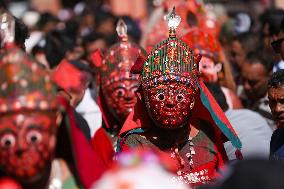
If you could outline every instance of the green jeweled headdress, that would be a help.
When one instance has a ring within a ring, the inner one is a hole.
[[[180,24],[181,18],[175,14],[175,8],[167,17],[167,19],[169,30],[169,37],[165,40],[156,45],[148,56],[144,63],[142,71],[142,84],[144,88],[154,87],[158,84],[166,81],[173,80],[187,84],[193,86],[197,85],[198,75],[198,64],[200,59],[200,55],[194,55],[193,51],[188,47],[186,43],[176,37],[176,27]]]

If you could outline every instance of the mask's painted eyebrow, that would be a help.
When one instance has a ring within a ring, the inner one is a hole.
[[[16,134],[15,130],[14,130],[10,128],[0,128],[0,135],[4,133],[11,133],[15,135],[16,135]]]
[[[126,87],[123,85],[119,85],[113,88],[114,90],[119,89],[124,89]]]
[[[160,88],[156,90],[157,93],[161,93],[167,91],[165,90],[166,89]]]
[[[42,124],[37,124],[31,123],[33,124],[29,124],[27,127],[28,130],[34,129],[38,130],[42,130],[43,128]]]

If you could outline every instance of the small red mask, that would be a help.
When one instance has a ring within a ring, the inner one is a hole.
[[[28,181],[33,179],[37,176],[50,164],[53,157],[56,140],[56,117],[55,113],[39,111],[37,112],[29,112],[6,114],[0,117],[0,164],[4,172],[14,178]]]
[[[217,82],[218,80],[218,71],[219,73],[222,69],[222,64],[220,63],[215,64],[215,62],[210,58],[203,56],[205,57],[202,57],[200,62],[199,65],[199,69],[201,73],[201,78],[206,82]]]
[[[185,84],[173,81],[169,81],[158,85],[157,87],[148,89],[144,93],[145,100],[147,107],[149,113],[156,125],[159,127],[170,129],[174,129],[182,126],[187,123],[187,122],[190,117],[191,110],[193,109],[195,101],[194,95],[195,93],[193,89]]]
[[[109,108],[112,113],[116,118],[118,121],[123,122],[131,111],[132,111],[134,106],[137,101],[137,96],[136,98],[135,91],[137,90],[138,86],[138,79],[134,77],[132,78],[126,79],[126,78],[120,81],[116,81],[107,86],[103,87],[104,97],[106,98],[106,102]]]
[[[127,31],[127,27],[123,20],[119,20],[116,28],[118,36],[120,37],[120,41],[109,48],[104,57],[100,66],[101,85],[103,94],[105,99],[109,110],[119,123],[123,123],[128,115],[132,111],[137,99],[135,93],[138,87],[138,76],[130,74],[130,70],[136,60],[141,54],[146,56],[146,52],[142,48],[136,44],[128,40]]]

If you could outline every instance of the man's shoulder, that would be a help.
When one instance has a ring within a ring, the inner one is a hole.
[[[247,109],[232,109],[234,110],[229,110],[225,113],[227,117],[240,117],[238,118],[249,117],[255,119],[257,119],[265,121],[265,119],[257,112]]]

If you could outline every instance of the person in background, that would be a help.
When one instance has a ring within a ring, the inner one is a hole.
[[[104,53],[110,45],[110,41],[109,43],[108,39],[104,34],[95,32],[91,32],[83,37],[82,40],[83,47],[85,51],[85,56],[88,57],[88,55],[92,54],[95,50],[100,49],[101,52]]]
[[[271,138],[270,149],[270,154],[272,159],[284,159],[284,106],[284,71],[280,69],[280,71],[273,73],[269,81],[268,86],[268,93],[269,105],[271,109],[271,111],[275,121],[278,128],[279,129],[275,130]]]
[[[115,34],[116,36],[115,26],[117,18],[110,12],[105,10],[100,9],[100,10],[97,11],[95,17],[95,30],[93,31],[104,34],[107,39],[108,37],[108,41],[111,41],[109,42],[114,43],[115,41]]]
[[[263,48],[263,52],[267,52],[267,56],[269,56],[272,61],[274,65],[273,68],[273,72],[274,72],[284,67],[284,63],[281,58],[279,54],[277,54],[273,53],[273,49],[271,46],[271,42],[275,41],[278,37],[277,37],[280,31],[280,28],[281,22],[284,17],[284,10],[280,9],[267,9],[260,17],[260,21],[262,25],[261,28],[261,41]]]
[[[223,50],[221,46],[216,37],[207,32],[202,29],[194,28],[184,36],[182,38],[189,46],[189,47],[193,49],[194,53],[202,55],[201,60],[199,64],[199,70],[201,73],[201,77],[205,83],[206,82],[217,83],[222,86],[222,90],[223,90],[230,108],[235,109],[242,108],[242,104],[239,98],[234,92],[236,86],[233,78],[232,73],[230,66],[223,56]]]
[[[58,87],[58,92],[61,96],[65,98],[74,109],[75,116],[79,126],[89,140],[91,139],[90,129],[88,124],[86,121],[75,109],[77,106],[82,100],[84,96],[86,90],[91,80],[91,76],[89,72],[88,71],[88,66],[79,61],[70,61],[64,60],[59,63],[59,65],[53,70],[52,75],[52,79],[56,84]]]
[[[139,43],[141,39],[142,32],[139,25],[138,24],[135,20],[128,16],[122,16],[118,18],[123,20],[124,20],[124,21],[127,26],[128,32],[128,36],[129,40],[135,42],[133,43],[139,44]]]
[[[278,70],[284,69],[284,47],[283,43],[284,39],[284,15],[280,25],[280,31],[277,36],[276,39],[271,42],[271,45],[275,53],[279,54],[281,56],[282,60],[277,63],[279,64],[275,64],[273,68],[273,72],[276,72]]]
[[[252,159],[248,160],[240,161],[235,164],[230,165],[224,173],[225,176],[219,179],[216,183],[210,186],[201,187],[200,189],[273,189],[280,189],[284,188],[283,176],[284,172],[284,167],[283,163],[279,163],[279,161],[270,161],[259,159]]]
[[[232,65],[234,78],[237,85],[238,86],[242,84],[241,70],[245,61],[247,54],[257,49],[257,45],[258,43],[257,38],[255,33],[249,32],[247,33],[243,33],[234,37],[231,44],[231,51],[229,56],[229,60],[231,64]]]
[[[262,158],[267,160],[269,157],[269,153],[270,141],[272,133],[271,129],[264,118],[257,113],[248,109],[229,109],[223,92],[218,84],[206,83],[207,87],[217,102],[224,112],[230,122],[237,133],[242,143],[242,147],[241,152],[244,159],[248,159],[254,157]],[[230,142],[226,142],[224,145],[226,152],[228,156],[229,160],[234,160],[238,159],[238,154],[235,154],[236,150]]]
[[[257,112],[265,118],[273,130],[275,129],[275,124],[273,120],[269,106],[267,95],[267,86],[270,75],[271,74],[272,66],[268,61],[256,52],[252,52],[248,54],[248,55],[242,66],[242,73],[243,87],[245,95],[246,95],[247,101],[244,100],[245,107],[252,110]]]
[[[272,41],[274,41],[277,37],[278,34],[280,30],[280,25],[282,20],[284,16],[284,10],[280,9],[268,9],[260,15],[259,20],[261,24],[261,37],[264,48],[270,52],[272,52],[272,49],[270,45]]]
[[[37,24],[37,27],[45,34],[46,34],[55,29],[60,22],[60,20],[55,16],[48,12],[43,12],[45,13],[41,13],[40,16],[39,20]]]

